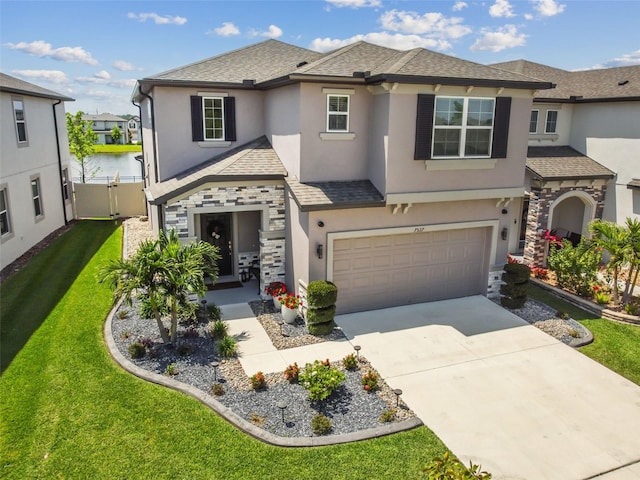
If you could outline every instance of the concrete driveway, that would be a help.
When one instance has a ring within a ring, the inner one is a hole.
[[[367,357],[392,388],[402,388],[404,400],[462,461],[480,464],[497,479],[559,480],[586,479],[608,472],[606,480],[640,479],[640,387],[625,379],[544,333],[483,297],[477,296],[431,303],[341,315],[335,319],[352,343],[362,345],[361,353]]]

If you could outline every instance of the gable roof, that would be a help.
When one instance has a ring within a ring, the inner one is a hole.
[[[552,88],[550,82],[533,79],[524,75],[499,69],[419,48],[407,52],[360,41],[323,54],[275,40],[262,42],[139,80],[139,86],[169,85],[208,86],[221,85],[236,88],[266,88],[301,81],[333,81],[343,83],[368,84],[379,84],[383,82],[392,82],[490,86],[535,89]]]
[[[614,177],[614,172],[587,156],[568,146],[559,146],[555,147],[528,147],[526,164],[526,168],[538,178],[544,181],[576,179],[609,179]]]
[[[127,120],[121,117],[114,115],[110,113],[103,113],[94,115],[90,114],[82,114],[82,120],[91,121],[110,121],[127,122]]]
[[[74,99],[31,83],[19,79],[0,72],[0,91],[1,91],[26,95],[43,98],[55,99],[65,101],[74,101]]]
[[[535,96],[539,102],[544,99],[563,100],[577,102],[584,102],[610,100],[640,100],[640,65],[624,67],[579,71],[568,71],[524,60],[493,64],[492,66],[501,69],[556,83],[556,89],[537,92]]]
[[[264,180],[283,179],[287,172],[265,135],[214,157],[209,160],[184,171],[167,180],[150,185],[145,191],[146,197],[151,204],[161,204],[169,199],[209,182]]]

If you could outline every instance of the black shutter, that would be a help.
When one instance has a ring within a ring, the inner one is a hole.
[[[192,132],[192,141],[203,141],[204,139],[203,112],[202,114],[202,97],[198,96],[190,96],[191,110]]]
[[[433,125],[434,113],[435,95],[431,94],[418,94],[415,143],[414,160],[425,160],[431,158],[431,149]]]
[[[507,154],[511,101],[511,97],[497,97],[496,102],[492,148],[492,158],[506,158]]]
[[[224,97],[224,136],[226,141],[236,141],[236,128],[235,105],[235,97]]]

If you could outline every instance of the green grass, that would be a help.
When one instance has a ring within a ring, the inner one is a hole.
[[[118,154],[116,153],[137,152],[142,152],[142,145],[124,144],[114,144],[110,145],[96,144],[94,153],[100,153],[107,154],[111,153]]]
[[[530,285],[528,292],[529,296],[548,305],[557,310],[564,311],[591,331],[594,337],[594,342],[578,350],[584,354],[635,383],[640,385],[640,326],[620,323],[600,318],[560,299],[546,291],[536,286]]]
[[[395,478],[418,478],[421,470],[433,457],[442,455],[446,447],[425,427],[387,437],[351,444],[327,447],[291,449],[269,446],[243,434],[191,397],[138,379],[120,369],[109,356],[103,343],[102,326],[111,305],[111,295],[107,287],[96,283],[95,275],[98,265],[120,256],[122,231],[111,222],[80,222],[28,264],[24,269],[2,285],[2,319],[12,323],[11,336],[23,339],[0,380],[0,477],[10,479],[39,478],[146,479],[181,478],[270,479],[326,479]],[[1,344],[3,352],[13,340],[3,334]],[[23,335],[18,331],[25,323],[30,324]]]

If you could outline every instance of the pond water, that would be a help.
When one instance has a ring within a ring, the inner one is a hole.
[[[87,183],[106,183],[114,178],[117,172],[119,173],[121,182],[129,182],[142,181],[141,168],[141,164],[134,158],[142,153],[140,152],[128,152],[121,154],[95,154],[90,157],[89,162],[89,171],[99,166],[99,170],[92,179],[87,177]],[[81,182],[81,167],[72,155],[71,167],[73,180],[77,182]]]

